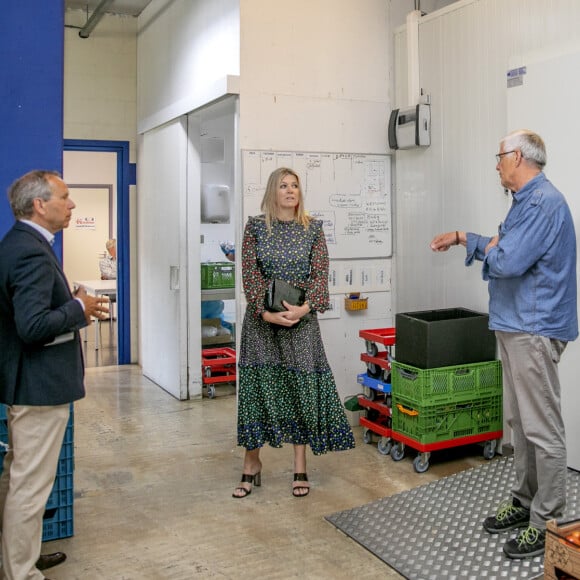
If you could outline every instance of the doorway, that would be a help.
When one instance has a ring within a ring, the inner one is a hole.
[[[111,237],[117,239],[117,301],[115,306],[117,339],[117,364],[131,364],[130,290],[130,234],[129,205],[129,186],[135,184],[135,164],[129,163],[129,142],[117,141],[64,140],[65,159],[67,152],[84,152],[95,155],[94,159],[112,158],[112,177],[99,179],[87,175],[86,178],[79,178],[79,174],[73,173],[74,189],[78,192],[83,189],[94,190],[97,196],[105,197],[104,191],[111,187],[111,196],[107,194],[111,219],[106,220],[107,231],[112,231]],[[81,219],[80,226],[88,229],[92,228],[91,219],[94,215],[82,216],[78,215],[77,218]],[[98,256],[88,256],[96,260]],[[65,162],[65,181],[67,179]]]

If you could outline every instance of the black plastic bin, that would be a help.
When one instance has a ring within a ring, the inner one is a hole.
[[[462,308],[422,311],[396,314],[396,332],[397,338],[395,358],[398,362],[425,369],[488,361],[496,359],[496,345],[495,334],[488,329],[489,315]]]

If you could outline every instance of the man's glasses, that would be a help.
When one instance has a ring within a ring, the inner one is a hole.
[[[512,150],[505,152],[496,154],[496,159],[498,164],[500,162],[502,157],[509,154],[516,152],[516,150]]]

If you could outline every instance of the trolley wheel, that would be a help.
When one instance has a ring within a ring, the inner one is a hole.
[[[373,342],[368,340],[365,340],[365,345],[367,354],[374,357],[378,354],[378,349],[377,344]]]
[[[373,443],[372,442],[372,432],[367,428],[366,427],[363,431],[363,442],[367,444]]]
[[[206,377],[211,377],[211,370],[212,370],[210,366],[206,366],[204,369],[205,378]]]
[[[208,385],[207,389],[208,393],[208,397],[211,399],[215,398],[216,393],[215,386],[213,385]]]
[[[367,375],[372,378],[375,379],[380,379],[382,375],[382,371],[381,367],[380,367],[374,363],[368,361],[367,366]]]
[[[375,400],[377,396],[377,392],[373,389],[369,387],[365,387],[365,391],[365,395],[368,400],[373,401]],[[368,392],[366,392],[367,388],[368,390]]]
[[[379,440],[377,448],[379,452],[383,455],[389,455],[391,451],[392,447],[392,442],[390,438],[386,437],[381,437],[381,439]]]
[[[419,453],[413,461],[414,470],[418,473],[423,473],[427,471],[429,467],[429,454]]]
[[[483,450],[483,457],[488,460],[492,459],[495,455],[496,448],[497,444],[497,440],[491,440],[485,442]]]
[[[405,448],[404,443],[398,442],[392,446],[391,452],[390,450],[390,455],[393,461],[398,461],[402,460],[405,454]]]
[[[391,384],[391,372],[387,369],[383,369],[383,382],[387,384]]]
[[[385,403],[388,408],[392,408],[392,394],[390,393],[386,393],[385,396]]]

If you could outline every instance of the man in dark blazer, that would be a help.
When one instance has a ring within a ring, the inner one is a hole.
[[[8,450],[5,456],[0,484],[0,527],[2,534],[2,565],[0,576],[8,580],[43,579],[42,569],[58,564],[67,557],[62,553],[40,556],[44,510],[55,479],[60,451],[70,412],[70,403],[84,397],[84,366],[79,329],[91,323],[91,317],[103,318],[107,314],[106,299],[89,296],[83,288],[73,295],[60,264],[51,247],[56,233],[68,227],[75,204],[69,196],[68,188],[57,172],[32,171],[15,181],[7,192],[16,222],[0,243],[0,403],[7,405]]]

